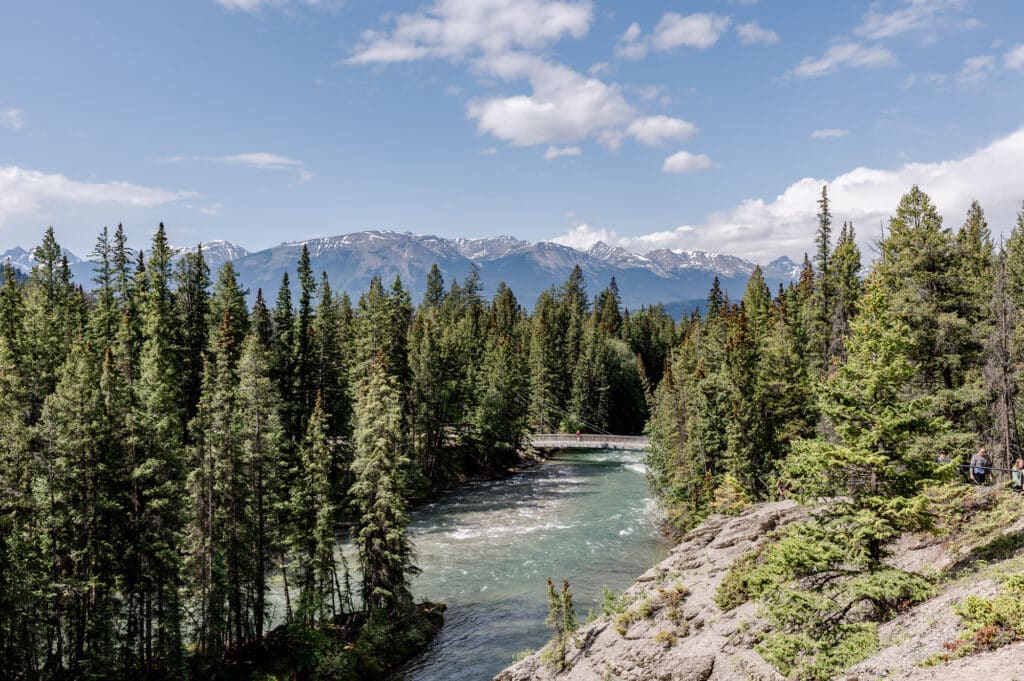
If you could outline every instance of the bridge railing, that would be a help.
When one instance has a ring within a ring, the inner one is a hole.
[[[551,448],[567,447],[572,448],[627,448],[644,449],[649,446],[649,439],[644,436],[630,436],[590,434],[538,433],[529,437],[530,442],[534,447]]]

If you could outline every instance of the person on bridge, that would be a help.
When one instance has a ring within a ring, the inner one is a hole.
[[[578,443],[580,440],[580,430],[577,430],[575,434],[576,440]]]

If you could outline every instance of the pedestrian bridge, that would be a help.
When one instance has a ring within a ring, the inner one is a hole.
[[[568,449],[573,448],[596,449],[618,449],[639,450],[648,449],[650,445],[649,438],[645,436],[629,436],[598,434],[532,434],[528,440],[535,449]]]

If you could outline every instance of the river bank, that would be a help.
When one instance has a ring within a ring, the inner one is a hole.
[[[759,615],[759,604],[749,601],[724,612],[715,601],[717,589],[736,560],[770,541],[773,531],[807,516],[808,509],[789,501],[753,505],[736,517],[716,515],[684,536],[665,560],[639,577],[606,614],[580,628],[565,671],[558,673],[543,659],[540,651],[505,669],[494,678],[499,681],[780,681],[783,677],[762,658],[755,648],[769,625]],[[905,610],[895,618],[879,626],[879,646],[858,663],[835,677],[842,681],[964,679],[1010,681],[1022,678],[1017,660],[1024,649],[1020,633],[994,626],[987,631],[995,637],[969,656],[955,659],[972,640],[964,637],[964,623],[953,608],[972,596],[987,599],[1005,591],[1006,580],[1024,570],[1024,498],[1007,491],[956,486],[942,490],[937,502],[941,523],[936,534],[908,534],[900,539],[892,557],[894,566],[928,575],[935,587],[932,597]]]

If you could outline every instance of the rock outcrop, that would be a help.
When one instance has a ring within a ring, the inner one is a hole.
[[[735,517],[715,516],[685,536],[667,559],[638,578],[617,604],[618,613],[606,614],[579,629],[576,644],[569,652],[567,669],[557,674],[541,650],[501,672],[494,681],[756,681],[783,679],[756,651],[755,645],[768,624],[759,617],[757,604],[750,602],[725,613],[713,602],[718,587],[734,560],[770,540],[773,530],[808,517],[810,511],[790,501],[754,505]],[[939,535],[906,535],[896,545],[892,562],[903,569],[938,575],[935,596],[879,626],[881,648],[870,657],[839,675],[839,681],[973,679],[984,681],[1024,681],[1023,642],[930,667],[921,665],[931,655],[944,652],[944,644],[956,639],[961,627],[952,606],[970,595],[989,597],[996,593],[1000,577],[1020,570],[1024,546],[1024,501],[978,490],[964,494],[958,525]]]
[[[621,613],[605,615],[578,631],[579,646],[569,653],[570,668],[556,675],[538,652],[497,675],[496,681],[564,680],[569,681],[716,681],[731,679],[750,681],[782,679],[752,648],[758,622],[755,605],[748,604],[724,614],[714,603],[716,589],[734,560],[765,542],[775,528],[807,516],[807,510],[789,501],[756,505],[735,517],[715,516],[685,536],[664,561],[644,574],[623,595]]]

